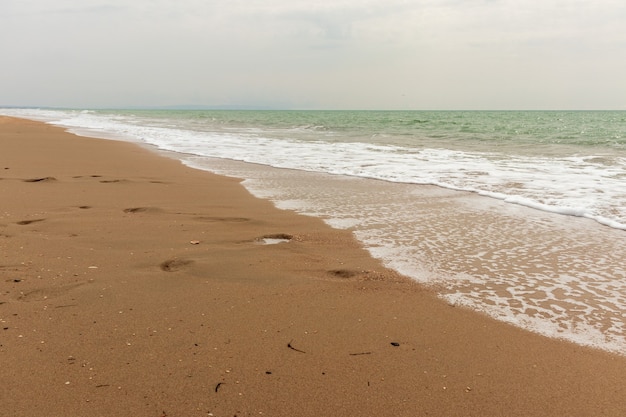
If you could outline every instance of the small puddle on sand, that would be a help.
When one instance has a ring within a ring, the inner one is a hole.
[[[288,243],[291,239],[271,238],[263,238],[258,241],[259,244],[270,245],[284,243]]]
[[[277,234],[265,235],[255,239],[256,244],[270,245],[283,243],[287,243],[293,239],[293,236],[286,234],[281,233]]]

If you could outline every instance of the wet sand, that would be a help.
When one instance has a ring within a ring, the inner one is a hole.
[[[626,416],[626,358],[532,334],[438,300],[430,291],[386,269],[358,245],[349,232],[332,229],[319,220],[276,209],[270,202],[253,198],[236,180],[188,168],[177,161],[129,143],[78,137],[41,123],[0,117],[0,416],[253,416],[385,415],[402,416]],[[263,237],[278,237],[289,241],[269,245],[263,244]]]

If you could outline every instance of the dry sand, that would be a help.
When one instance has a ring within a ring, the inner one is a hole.
[[[41,123],[0,117],[0,416],[370,416],[626,416],[626,358],[538,336],[443,302],[427,290],[383,267],[363,250],[348,232],[333,230],[318,220],[275,209],[269,202],[253,198],[236,180],[198,171],[133,144],[78,137]],[[268,245],[259,244],[259,237],[289,234],[290,242]]]

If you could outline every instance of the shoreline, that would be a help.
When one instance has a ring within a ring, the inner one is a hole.
[[[44,123],[0,117],[0,310],[3,395],[3,414],[15,416],[42,414],[97,416],[254,415],[482,415],[533,416],[624,414],[626,358],[540,336],[445,303],[428,290],[386,268],[359,245],[349,232],[330,228],[320,220],[277,209],[268,201],[253,198],[237,180],[184,166],[136,144],[76,136]],[[259,245],[260,237],[290,235],[289,243]]]
[[[229,160],[209,159],[204,165],[200,157],[183,158],[173,154],[190,166],[216,173],[247,179],[241,183],[256,197],[273,201],[277,207],[322,219],[333,228],[349,230],[370,254],[391,269],[424,285],[448,303],[459,305],[484,313],[496,319],[551,338],[561,339],[626,356],[623,334],[620,330],[623,287],[616,281],[611,292],[598,293],[598,289],[611,284],[614,277],[622,276],[621,260],[626,254],[620,244],[623,239],[623,231],[604,227],[591,219],[562,216],[496,200],[472,192],[451,190],[435,186],[401,184],[379,180],[277,168]]]

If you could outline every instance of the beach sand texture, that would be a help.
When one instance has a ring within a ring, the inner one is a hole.
[[[78,137],[42,123],[2,117],[0,121],[0,416],[370,416],[626,416],[626,358],[535,335],[441,301],[433,293],[383,267],[358,245],[349,232],[332,229],[319,220],[276,209],[270,202],[253,198],[236,180],[185,167],[179,162],[129,143]]]

